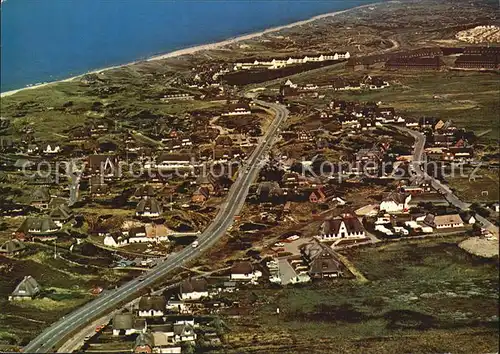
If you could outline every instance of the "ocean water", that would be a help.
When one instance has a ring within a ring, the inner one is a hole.
[[[53,81],[83,73],[92,70],[133,61],[195,45],[213,42],[309,18],[319,14],[341,10],[377,1],[374,0],[179,0],[4,0],[1,5],[1,92],[24,87],[29,84]]]

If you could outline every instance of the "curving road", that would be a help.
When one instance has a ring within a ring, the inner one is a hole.
[[[168,273],[191,261],[215,244],[232,224],[235,216],[239,213],[245,201],[250,185],[257,176],[262,161],[271,147],[279,127],[288,116],[288,112],[284,106],[256,100],[255,102],[274,111],[276,116],[265,135],[261,139],[259,144],[243,166],[225,201],[221,206],[219,212],[213,221],[198,238],[199,246],[195,248],[187,247],[181,251],[171,256],[141,277],[133,280],[116,289],[101,296],[69,314],[57,321],[24,347],[24,352],[36,352],[40,353],[52,351],[64,338],[70,335],[76,330],[109,311],[115,308],[141,290],[166,277]]]

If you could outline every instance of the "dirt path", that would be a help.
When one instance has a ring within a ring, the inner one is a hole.
[[[339,259],[348,269],[356,278],[359,283],[366,283],[369,281],[368,280],[346,257],[338,253],[336,253],[336,255]]]

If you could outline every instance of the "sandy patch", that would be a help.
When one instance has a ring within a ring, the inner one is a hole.
[[[499,243],[498,238],[493,240],[488,240],[484,238],[478,237],[471,237],[459,243],[459,247],[472,254],[483,257],[487,258],[491,258],[499,255]]]

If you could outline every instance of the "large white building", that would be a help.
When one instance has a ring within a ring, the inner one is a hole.
[[[320,231],[318,238],[321,241],[328,241],[345,238],[365,238],[366,236],[365,230],[362,224],[358,218],[354,214],[347,213],[342,215],[342,216],[327,220],[325,220],[321,226]]]
[[[350,59],[350,52],[337,52],[330,55],[325,55],[297,57],[290,57],[287,59],[278,59],[274,58],[271,60],[256,60],[252,62],[239,62],[235,63],[234,68],[235,71],[240,70],[246,70],[255,68],[260,67],[266,67],[269,69],[277,69],[285,67],[290,65],[303,64],[311,62],[317,62],[332,61]]]
[[[379,209],[384,211],[389,214],[397,214],[406,212],[409,208],[409,204],[411,200],[411,195],[409,194],[406,195],[401,193],[392,193],[381,202]]]

